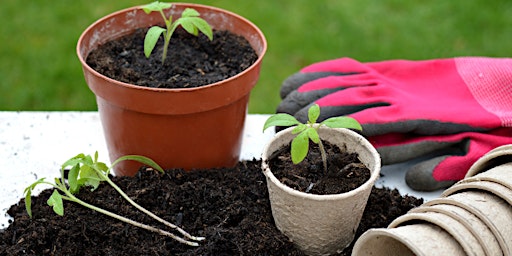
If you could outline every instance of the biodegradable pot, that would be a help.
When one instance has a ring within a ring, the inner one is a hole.
[[[512,144],[508,144],[496,148],[488,152],[474,163],[467,172],[465,177],[467,178],[471,177],[503,164],[512,162]]]
[[[461,181],[465,182],[464,183],[468,182],[477,181],[487,181],[500,184],[512,190],[512,161],[492,168],[479,173],[473,176],[470,176]]]
[[[512,231],[511,227],[512,219],[512,206],[497,196],[490,193],[477,190],[465,190],[445,197],[432,200],[424,204],[428,206],[440,204],[447,204],[460,207],[470,212],[479,218],[490,230],[500,245],[501,249],[505,255],[512,255]]]
[[[492,233],[492,231],[487,227],[485,223],[476,216],[470,212],[460,207],[454,205],[444,204],[437,204],[429,206],[424,205],[414,208],[409,211],[411,213],[415,213],[436,212],[444,214],[451,217],[459,222],[467,228],[478,241],[482,247],[485,252],[485,255],[504,255],[497,240]]]
[[[395,219],[387,228],[394,228],[400,226],[406,225],[409,223],[426,222],[431,223],[440,227],[451,235],[462,247],[466,255],[475,256],[484,255],[484,247],[470,229],[456,219],[443,213],[434,211],[429,211],[425,212],[410,212]],[[439,243],[443,243],[443,241],[438,241]]]
[[[466,255],[460,244],[447,232],[438,226],[423,222],[418,224],[401,226],[396,228],[382,228],[370,229],[360,236],[353,247],[352,255],[357,256],[372,256],[376,255],[383,256],[417,256],[440,255],[461,256]]]
[[[361,186],[351,191],[342,194],[324,195],[309,194],[295,190],[281,183],[273,174],[268,164],[269,159],[273,158],[280,149],[290,144],[295,135],[291,133],[293,127],[278,132],[264,148],[262,158],[262,169],[266,178],[272,213],[277,228],[289,238],[303,251],[309,255],[328,255],[341,251],[352,242],[374,183],[379,176],[381,166],[380,157],[374,147],[363,137],[355,132],[345,129],[335,129],[323,127],[319,127],[319,134],[321,139],[339,147],[342,151],[355,152],[359,155],[359,159],[371,172],[371,177]]]
[[[183,89],[149,88],[121,82],[109,78],[97,72],[86,64],[86,59],[90,52],[100,45],[131,33],[136,29],[161,24],[163,19],[157,11],[147,15],[139,6],[116,12],[98,20],[86,29],[80,37],[77,46],[77,53],[82,66],[86,82],[95,95],[111,161],[123,155],[134,154],[144,155],[151,158],[165,168],[178,168],[191,169],[198,168],[231,167],[239,161],[244,124],[250,92],[258,80],[261,63],[267,47],[265,37],[255,25],[239,15],[217,8],[202,5],[177,3],[165,11],[166,15],[179,16],[186,7],[195,8],[200,14],[215,30],[228,30],[247,39],[258,55],[256,62],[244,71],[226,80],[200,87]],[[137,172],[139,164],[124,161],[115,167],[115,175],[132,175]]]
[[[492,193],[493,194],[508,202],[512,207],[512,190],[509,188],[499,183],[491,181],[469,178],[460,181],[444,191],[441,196],[448,196],[460,192],[468,190],[480,190]],[[512,226],[512,220],[511,223]]]

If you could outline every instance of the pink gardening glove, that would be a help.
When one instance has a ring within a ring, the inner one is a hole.
[[[408,161],[418,157],[422,157],[421,161],[411,167],[407,171],[405,179],[408,186],[416,190],[426,191],[430,191],[450,186],[457,181],[463,179],[465,175],[473,163],[489,151],[501,145],[512,144],[512,128],[498,128],[486,133],[472,132],[466,132],[450,135],[424,136],[415,136],[411,137],[404,134],[391,134],[369,137],[369,141],[374,145],[381,156],[383,165],[393,164]]]
[[[407,182],[412,188],[422,190],[432,190],[445,187],[462,178],[476,158],[494,147],[509,143],[511,133],[505,133],[498,136],[492,135],[499,127],[512,127],[512,58],[499,58],[464,57],[459,58],[417,61],[395,60],[363,64],[348,58],[337,59],[314,64],[289,77],[283,84],[281,90],[282,101],[276,112],[290,113],[302,121],[307,120],[307,108],[316,102],[321,108],[320,121],[333,116],[349,115],[358,120],[363,126],[363,134],[375,143],[383,159],[383,164],[396,163],[442,150],[447,151],[446,155],[415,165],[407,172]],[[460,156],[454,157],[447,157],[455,153]],[[486,142],[487,137],[493,138]]]
[[[426,135],[449,134],[467,131],[486,131],[496,127],[512,127],[512,59],[504,58],[463,57],[458,58],[418,61],[395,60],[362,64],[352,59],[344,58],[317,63],[309,66],[288,78],[283,84],[281,90],[282,101],[276,112],[290,113],[302,121],[307,120],[307,108],[316,102],[321,108],[321,120],[334,116],[350,115],[363,124],[363,134],[369,136],[390,133],[410,133]]]

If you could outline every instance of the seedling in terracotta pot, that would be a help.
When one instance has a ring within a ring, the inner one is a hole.
[[[93,159],[90,155],[80,154],[66,161],[61,167],[61,178],[55,178],[54,183],[48,182],[43,177],[30,185],[24,190],[26,210],[30,217],[32,217],[31,204],[31,198],[32,192],[37,185],[44,184],[52,186],[54,190],[47,202],[49,206],[53,207],[54,212],[59,215],[64,215],[64,209],[63,200],[71,201],[106,215],[135,226],[163,235],[168,236],[182,243],[193,246],[200,245],[195,241],[201,241],[205,239],[204,237],[196,237],[191,235],[179,227],[162,219],[139,205],[126,195],[109,177],[110,172],[115,165],[121,161],[130,160],[137,161],[153,168],[163,173],[164,171],[159,165],[152,160],[146,157],[135,155],[129,155],[118,158],[109,168],[105,163],[98,161],[98,153],[96,152]],[[145,214],[182,234],[185,238],[180,237],[167,231],[135,221],[98,207],[85,202],[75,196],[82,187],[88,187],[93,191],[104,181],[110,185],[126,200],[132,205]],[[67,176],[67,184],[65,177],[65,168],[71,167]]]
[[[318,130],[322,125],[332,128],[345,128],[359,130],[363,130],[359,122],[353,118],[345,116],[329,118],[319,123],[317,121],[320,114],[320,109],[319,105],[315,104],[308,109],[308,121],[304,124],[297,120],[294,116],[284,113],[280,113],[272,115],[268,118],[264,125],[263,130],[273,126],[296,126],[291,133],[297,134],[291,143],[291,156],[293,164],[298,164],[304,160],[309,150],[309,140],[317,144],[318,144],[320,151],[324,169],[324,172],[327,172],[327,156],[321,140],[319,137]]]
[[[165,21],[166,29],[156,26],[151,27],[147,32],[144,42],[144,52],[146,57],[149,58],[160,36],[163,35],[164,39],[164,46],[162,56],[162,65],[165,61],[170,40],[177,27],[181,25],[188,33],[198,36],[199,32],[200,31],[208,37],[210,41],[213,40],[213,35],[211,27],[205,20],[199,17],[200,15],[195,9],[187,8],[182,12],[181,17],[174,21],[171,15],[168,19],[162,10],[170,8],[173,4],[156,1],[155,2],[142,6],[143,11],[148,14],[155,11],[160,13],[164,21]]]

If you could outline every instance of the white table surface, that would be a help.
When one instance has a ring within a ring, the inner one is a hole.
[[[23,195],[23,189],[39,178],[45,177],[51,180],[59,175],[60,163],[80,153],[91,154],[98,150],[100,160],[108,163],[108,154],[98,113],[94,112],[0,112],[0,229],[7,227],[9,219],[6,212],[11,205],[16,204]],[[264,146],[274,133],[269,128],[264,134],[261,130],[268,115],[249,114],[247,118],[242,148],[241,160],[259,159]],[[377,181],[376,186],[383,187],[397,188],[403,196],[407,194],[423,198],[428,201],[439,196],[442,191],[428,192],[419,192],[412,190],[405,184],[404,177],[405,173],[403,164],[391,166],[384,166],[381,171],[382,177]]]

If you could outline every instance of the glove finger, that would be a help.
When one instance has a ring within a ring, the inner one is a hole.
[[[330,72],[312,72],[306,73],[300,72],[292,75],[285,79],[282,84],[280,91],[280,95],[281,99],[286,98],[291,92],[296,90],[303,85],[312,81],[322,78],[332,76],[341,76],[355,74],[355,73]]]
[[[455,154],[455,152],[462,155],[464,150],[467,146],[468,140],[464,138],[459,139],[442,141],[429,137],[420,137],[408,138],[410,135],[396,133],[394,134],[385,134],[387,135],[369,137],[368,139],[376,148],[382,159],[382,164],[386,165],[404,162],[426,155],[431,154],[434,152],[450,152],[450,154]],[[363,126],[363,132],[365,129],[364,124]]]
[[[446,188],[454,184],[457,181],[451,180],[446,180],[440,181],[434,178],[433,172],[439,164],[451,156],[439,156],[434,158],[424,161],[414,165],[407,170],[405,177],[406,184],[411,188],[418,191],[432,191]]]

